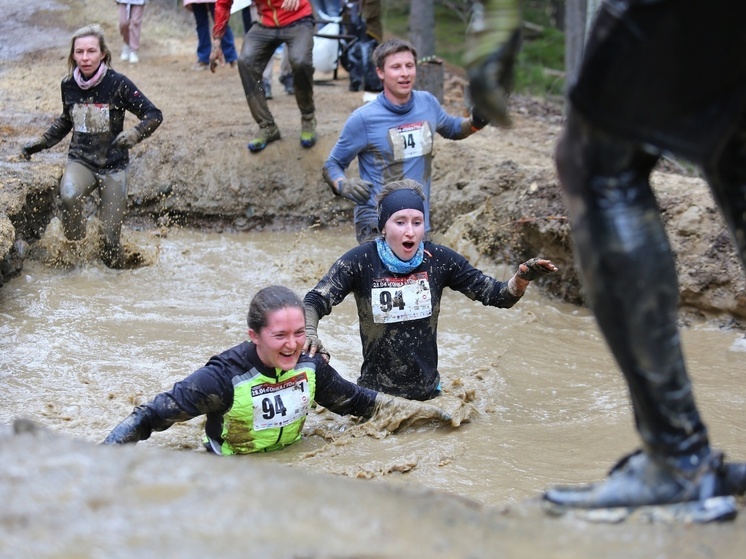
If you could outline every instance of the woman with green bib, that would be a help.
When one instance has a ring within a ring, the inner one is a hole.
[[[132,443],[149,438],[153,431],[163,431],[175,423],[206,414],[204,445],[208,450],[220,455],[242,454],[280,449],[299,440],[305,420],[313,401],[340,415],[350,414],[370,418],[380,406],[392,411],[403,408],[415,413],[417,418],[450,420],[448,414],[437,406],[409,401],[382,394],[347,381],[319,353],[312,357],[302,353],[306,339],[303,301],[292,291],[282,286],[270,286],[259,291],[251,302],[248,315],[249,339],[210,359],[207,364],[173,386],[170,391],[159,394],[149,403],[139,406],[106,437],[104,444]]]

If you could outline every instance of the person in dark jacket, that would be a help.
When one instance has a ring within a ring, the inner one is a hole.
[[[627,383],[642,448],[623,457],[604,480],[580,486],[559,486],[544,492],[545,505],[560,509],[628,509],[668,506],[685,512],[695,523],[735,518],[738,509],[733,495],[746,491],[746,464],[725,463],[723,453],[712,448],[706,427],[699,412],[685,364],[677,321],[679,298],[675,262],[649,176],[665,153],[681,157],[699,165],[730,229],[740,261],[746,266],[746,35],[742,30],[746,4],[733,0],[607,0],[601,4],[585,49],[579,74],[568,90],[567,121],[556,151],[557,170],[571,220],[576,259],[586,299]],[[516,0],[489,0],[485,2],[487,27],[468,56],[472,96],[480,112],[495,122],[507,121],[505,97],[515,54],[515,30],[520,26]]]
[[[132,443],[149,438],[153,431],[164,431],[176,422],[206,414],[204,445],[208,450],[220,455],[242,454],[280,449],[299,440],[311,405],[314,401],[335,413],[369,418],[383,408],[386,413],[406,418],[409,422],[427,419],[451,420],[449,414],[437,406],[388,396],[352,383],[340,376],[321,354],[311,356],[302,353],[306,339],[303,301],[291,290],[282,286],[270,286],[259,291],[251,301],[247,319],[250,339],[211,358],[206,365],[173,386],[171,390],[158,395],[149,403],[139,406],[106,437],[104,444]],[[398,420],[387,424],[394,430],[399,426]]]
[[[318,337],[317,329],[320,318],[326,315],[350,293],[354,294],[357,306],[363,353],[363,362],[358,384],[378,391],[415,400],[427,400],[438,396],[441,391],[438,366],[437,331],[442,291],[448,287],[492,307],[509,308],[519,301],[531,281],[545,274],[558,271],[550,260],[532,259],[520,265],[517,273],[506,283],[490,277],[474,267],[460,254],[444,246],[425,241],[425,196],[421,185],[414,180],[406,179],[385,184],[378,200],[378,225],[382,237],[362,244],[342,255],[319,282],[305,297],[307,325],[307,346],[310,356],[323,347]]]
[[[162,113],[129,79],[111,68],[111,54],[100,26],[93,24],[79,29],[73,34],[68,59],[68,74],[61,82],[63,112],[42,136],[27,143],[22,148],[22,155],[27,161],[34,153],[53,147],[72,131],[67,163],[60,185],[60,195],[63,203],[62,220],[65,235],[69,240],[76,241],[83,239],[86,233],[84,210],[85,197],[98,188],[100,196],[99,216],[103,225],[103,242],[101,257],[106,266],[119,269],[124,263],[120,241],[121,229],[127,205],[127,168],[129,161],[129,149],[152,134],[162,122]],[[129,111],[141,120],[134,128],[124,130],[125,113]]]

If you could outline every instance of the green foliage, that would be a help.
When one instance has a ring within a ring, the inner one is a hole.
[[[562,95],[564,91],[564,33],[552,26],[552,15],[548,1],[526,2],[524,14],[524,20],[540,27],[540,31],[525,34],[521,52],[518,59],[516,69],[515,92],[542,96]],[[456,13],[444,3],[436,0],[435,7],[435,21],[436,55],[457,66],[462,66],[462,58],[465,47],[466,24],[462,15]],[[409,38],[409,2],[390,0],[382,0],[382,16],[385,34]]]
[[[545,27],[537,37],[524,40],[518,59],[515,88],[517,92],[528,93],[541,96],[550,95],[562,95],[565,87],[564,72],[564,33],[554,28]]]

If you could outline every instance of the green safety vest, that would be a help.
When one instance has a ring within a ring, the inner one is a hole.
[[[308,362],[295,369],[286,372],[276,369],[277,378],[265,376],[255,368],[244,374],[233,378],[234,392],[233,406],[223,417],[222,438],[224,442],[219,446],[216,441],[208,441],[213,449],[224,455],[241,454],[276,450],[293,443],[299,440],[310,406],[314,399],[316,383],[315,364]]]

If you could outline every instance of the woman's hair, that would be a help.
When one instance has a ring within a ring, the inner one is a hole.
[[[262,289],[254,296],[250,304],[247,319],[248,327],[258,333],[267,325],[267,319],[270,313],[285,308],[292,307],[296,307],[300,309],[304,312],[304,306],[302,301],[298,295],[288,288],[278,285],[274,285]]]
[[[79,29],[73,33],[71,40],[70,51],[67,64],[68,70],[68,76],[71,77],[77,65],[74,59],[75,43],[77,39],[85,37],[97,37],[99,44],[99,48],[103,55],[102,61],[109,67],[111,64],[111,52],[107,46],[103,30],[98,24],[89,24]]]
[[[403,179],[398,181],[394,181],[384,184],[377,197],[377,207],[380,208],[382,201],[389,195],[395,191],[405,189],[413,190],[424,202],[425,196],[422,185],[413,179]]]
[[[403,52],[411,52],[416,63],[417,59],[417,53],[415,47],[410,43],[404,40],[396,38],[392,38],[382,43],[375,48],[373,53],[372,58],[376,68],[383,70],[384,68],[386,58],[391,55]]]

